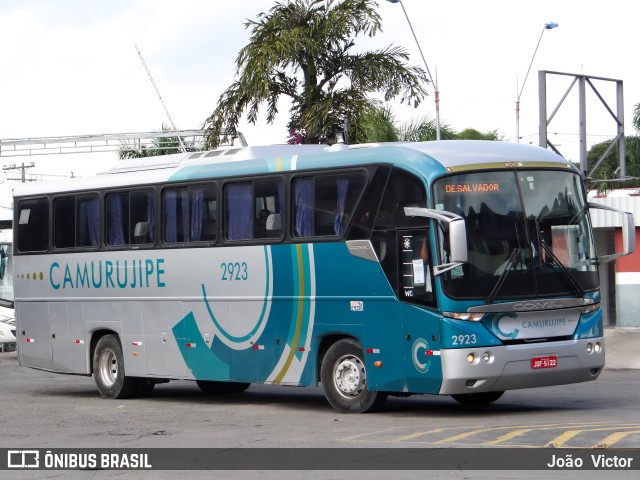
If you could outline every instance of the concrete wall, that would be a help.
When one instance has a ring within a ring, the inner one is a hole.
[[[616,295],[617,327],[640,327],[640,253],[638,250],[640,247],[640,229],[636,229],[636,252],[621,258],[616,261]],[[615,237],[616,251],[622,250],[622,240],[621,229],[616,229]]]

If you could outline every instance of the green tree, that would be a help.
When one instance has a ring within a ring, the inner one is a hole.
[[[349,122],[348,135],[348,140],[350,144],[362,143],[395,142],[400,140],[395,118],[392,110],[389,105],[374,108],[374,109],[365,113],[351,122]]]
[[[626,173],[628,177],[640,177],[640,136],[627,136],[625,139],[625,149]],[[612,180],[618,178],[618,169],[619,165],[618,156],[618,149],[616,144],[608,153],[593,175],[594,183],[598,183],[598,180]],[[595,165],[609,146],[612,140],[609,140],[595,145],[587,152],[587,170],[590,171]],[[635,178],[626,181],[622,181],[618,184],[614,182],[601,183],[598,188],[601,190],[611,187],[640,187],[640,180]]]
[[[435,120],[425,115],[421,117],[411,119],[398,127],[400,141],[412,142],[436,140],[437,136],[436,129],[436,124]],[[442,140],[454,139],[455,133],[448,125],[441,122],[440,127]]]
[[[455,134],[454,137],[455,139],[466,140],[490,140],[495,141],[502,140],[503,137],[495,130],[483,133],[475,129],[471,128],[467,128],[462,131]]]
[[[183,152],[177,137],[173,136],[166,137],[157,137],[152,140],[149,145],[141,144],[139,140],[123,141],[121,146],[118,151],[118,159],[124,159],[139,158],[173,154]],[[202,150],[202,146],[195,145],[193,142],[184,145],[187,152],[192,152]],[[164,124],[162,124],[161,130],[157,133],[172,132],[171,128]]]
[[[402,124],[398,124],[390,106],[386,105],[382,107],[377,107],[374,112],[360,117],[356,123],[349,123],[349,143],[364,143],[405,141],[409,142],[436,140],[436,129],[435,120],[426,115],[414,118]],[[502,136],[495,130],[483,133],[473,128],[468,128],[458,132],[454,131],[449,125],[441,123],[441,139],[478,140],[502,140]]]
[[[634,109],[632,122],[635,129],[639,134],[640,132],[640,103],[636,104]]]
[[[245,22],[245,28],[252,28],[249,42],[239,53],[236,60],[236,79],[220,97],[213,113],[205,122],[207,148],[215,147],[235,130],[245,110],[249,123],[256,123],[261,105],[266,103],[268,124],[274,122],[281,96],[290,97],[291,103],[289,128],[304,143],[317,143],[325,141],[343,128],[345,118],[357,126],[361,117],[374,114],[381,104],[368,96],[372,93],[381,93],[385,101],[400,97],[401,101],[417,106],[427,95],[425,86],[428,81],[423,68],[407,66],[408,54],[405,48],[390,46],[379,50],[360,53],[354,51],[355,39],[358,35],[375,36],[381,29],[381,19],[377,12],[377,0],[281,0],[266,13],[260,13],[257,20]]]

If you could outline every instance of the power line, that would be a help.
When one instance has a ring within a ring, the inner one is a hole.
[[[21,182],[24,183],[26,182],[25,173],[26,169],[35,167],[35,164],[32,162],[26,166],[24,162],[23,161],[21,165],[17,165],[13,164],[14,165],[3,166],[3,170],[5,171],[14,170],[20,170],[21,172]]]

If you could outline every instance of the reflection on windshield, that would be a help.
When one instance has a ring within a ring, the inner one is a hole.
[[[575,173],[552,171],[504,171],[456,175],[439,180],[434,187],[435,208],[455,213],[465,218],[469,253],[469,262],[443,275],[444,287],[448,295],[458,298],[506,298],[542,295],[577,294],[597,288],[598,283],[590,226],[586,214],[586,203],[580,177]],[[513,252],[517,250],[520,254],[514,259]],[[447,257],[443,250],[441,257]]]

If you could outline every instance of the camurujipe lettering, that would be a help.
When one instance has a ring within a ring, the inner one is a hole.
[[[524,320],[521,324],[522,328],[542,328],[547,327],[566,326],[568,321],[564,318],[554,318],[552,319],[530,320]]]
[[[161,288],[165,287],[164,277],[165,271],[163,267],[164,259],[158,258],[154,259],[112,260],[69,263],[52,262],[49,272],[50,283],[53,289],[101,289],[105,288],[122,289],[155,288]]]

